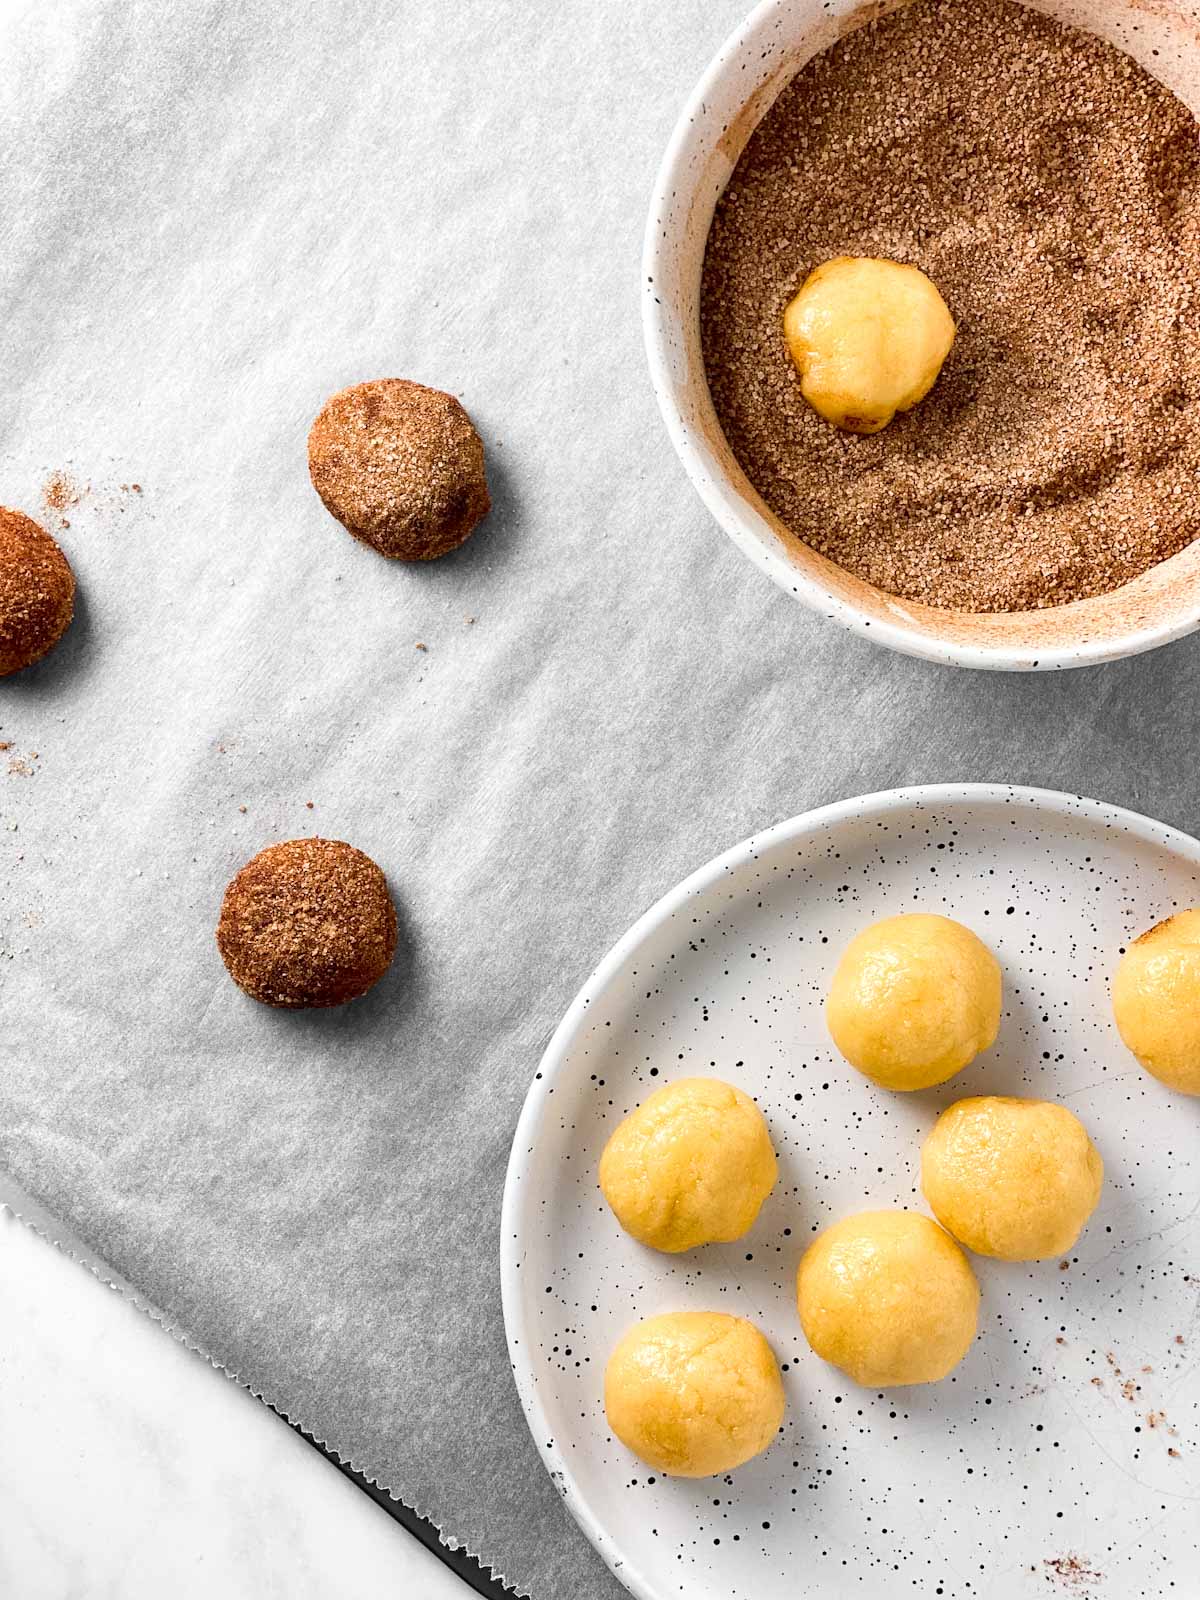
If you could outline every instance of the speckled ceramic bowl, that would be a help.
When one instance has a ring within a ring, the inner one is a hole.
[[[1200,844],[1159,823],[1080,797],[994,785],[928,787],[857,798],[787,821],[733,848],[665,895],[609,952],[576,998],[545,1053],[514,1137],[502,1216],[501,1278],[512,1368],[534,1438],[564,1501],[615,1573],[640,1600],[934,1600],[1017,1600],[1192,1595],[1200,1563],[1200,1265],[1200,1103],[1173,1094],[1139,1067],[1115,1034],[1108,982],[1124,942],[1177,908],[1200,902]],[[979,1335],[959,1368],[942,1383],[887,1391],[862,1390],[807,1349],[794,1304],[797,1262],[814,1232],[840,1216],[875,1207],[925,1208],[917,1186],[920,1145],[941,1110],[963,1096],[997,1093],[1063,1101],[1084,1123],[1106,1163],[1101,1203],[1067,1259],[1017,1264],[971,1257],[982,1288]],[[869,920],[917,907],[954,916],[976,930],[1001,959],[1005,996],[998,1042],[948,1083],[919,1094],[895,1094],[872,1085],[837,1056],[825,1027],[823,1001],[841,949]],[[604,1367],[617,1338],[636,1320],[674,1309],[734,1311],[758,1323],[783,1364],[787,1409],[781,1434],[765,1454],[722,1479],[667,1479],[647,1469],[609,1435],[601,1397]],[[671,1257],[641,1247],[620,1230],[597,1188],[598,1157],[617,1122],[665,1081],[696,1074],[723,1077],[757,1097],[779,1158],[779,1180],[744,1239]]]
[[[1055,669],[1094,663],[1137,653],[1178,638],[1200,625],[1200,541],[1109,595],[1041,611],[980,616],[898,600],[847,572],[788,534],[745,477],[724,438],[709,396],[700,347],[698,301],[704,249],[715,205],[752,131],[786,83],[808,59],[869,17],[896,8],[896,0],[765,0],[721,50],[694,92],[671,137],[651,206],[644,250],[644,330],[652,379],[672,440],[701,498],[734,542],[777,583],[808,606],[856,631],[906,653],[943,663],[1006,670]],[[1195,111],[1200,111],[1200,0],[1027,0],[1034,8],[1107,37],[1156,75]]]

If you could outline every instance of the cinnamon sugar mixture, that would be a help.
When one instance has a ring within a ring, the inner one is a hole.
[[[1179,101],[1118,49],[1006,0],[920,0],[853,33],[808,64],[786,88],[751,138],[714,216],[704,266],[701,315],[705,361],[716,410],[731,447],[765,502],[799,538],[870,583],[906,599],[972,611],[1013,611],[1053,605],[1115,589],[1200,536],[1200,126]],[[814,266],[837,254],[887,257],[919,265],[940,288],[958,325],[957,340],[930,396],[872,438],[839,433],[806,405],[781,332],[784,307]]]

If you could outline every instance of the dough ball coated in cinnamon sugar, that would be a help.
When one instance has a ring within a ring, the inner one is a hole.
[[[388,970],[397,944],[397,919],[383,872],[366,854],[341,841],[306,838],[271,845],[257,854],[231,881],[224,896],[217,932],[218,949],[232,978],[251,997],[267,1005],[294,1009],[335,1006],[365,994]]]
[[[0,507],[0,676],[11,674],[36,662],[56,645],[73,619],[75,582],[72,570],[57,542],[36,523],[20,512]]]
[[[436,559],[463,543],[490,509],[482,442],[464,407],[450,394],[402,379],[380,379],[344,389],[329,399],[313,423],[307,444],[311,479],[326,508],[353,536],[391,559],[412,561]]]

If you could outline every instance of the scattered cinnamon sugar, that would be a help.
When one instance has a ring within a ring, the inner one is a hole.
[[[1091,1584],[1102,1581],[1102,1574],[1090,1566],[1088,1558],[1072,1554],[1044,1559],[1043,1564],[1048,1580],[1058,1580],[1063,1587],[1078,1593],[1086,1591]]]
[[[1119,1384],[1120,1393],[1127,1402],[1134,1403],[1142,1387],[1135,1378],[1124,1376],[1113,1351],[1109,1350],[1105,1352],[1105,1359],[1115,1378],[1122,1381]],[[1103,1388],[1102,1380],[1094,1376],[1091,1381],[1095,1386]],[[1151,1367],[1143,1366],[1141,1370],[1145,1373],[1152,1371]]]
[[[1188,544],[1200,531],[1200,135],[1187,108],[1116,47],[1007,0],[918,0],[848,35],[801,70],[757,128],[718,206],[707,245],[701,307],[705,358],[716,411],[730,445],[765,502],[799,538],[869,582],[910,600],[980,612],[1050,606],[1112,590]],[[781,333],[782,310],[815,265],[837,254],[882,256],[919,265],[939,287],[959,325],[955,344],[932,394],[876,436],[849,436],[831,427],[806,405]]]
[[[42,499],[47,508],[61,512],[78,503],[82,497],[82,492],[65,472],[55,471],[48,476],[42,487]]]

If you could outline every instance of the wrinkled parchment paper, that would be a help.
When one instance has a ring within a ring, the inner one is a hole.
[[[886,654],[804,611],[745,563],[700,507],[670,449],[644,373],[637,302],[641,232],[653,175],[679,105],[746,0],[604,0],[600,5],[371,0],[163,4],[150,0],[21,0],[0,11],[0,497],[58,532],[80,579],[80,613],[66,643],[38,669],[0,684],[0,1039],[0,1163],[213,1358],[539,1600],[594,1600],[620,1592],[559,1505],[519,1413],[505,1351],[496,1275],[504,1161],[524,1090],[553,1025],[598,957],[652,899],[714,853],[767,823],[845,794],[923,780],[1007,779],[1088,792],[1194,830],[1200,822],[1194,767],[1200,640],[1095,670],[1045,677],[959,674]],[[496,511],[465,549],[426,570],[387,564],[329,520],[306,479],[305,431],[331,390],[380,374],[409,376],[461,393],[486,439]],[[266,842],[314,831],[355,842],[389,873],[403,928],[393,973],[366,1000],[334,1013],[276,1014],[244,998],[224,976],[212,935],[226,879]]]

